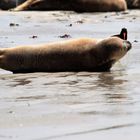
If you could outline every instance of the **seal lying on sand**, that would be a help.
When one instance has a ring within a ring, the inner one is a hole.
[[[117,11],[123,11],[127,9],[127,6],[125,0],[26,0],[25,2],[14,9],[14,11],[32,10],[72,10],[78,12],[100,12]]]
[[[86,38],[76,39],[64,41],[59,42],[33,46],[21,46],[12,48],[8,48],[0,49],[0,68],[11,71],[14,73],[18,73],[39,72],[52,72],[73,71],[109,71],[113,64],[117,61],[124,56],[131,47],[131,45],[129,41],[123,40],[117,37],[110,37],[110,38],[99,41],[95,39]]]

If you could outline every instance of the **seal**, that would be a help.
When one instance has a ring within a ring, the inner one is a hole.
[[[35,45],[19,46],[11,48],[6,48],[0,49],[0,68],[11,71],[14,73],[19,73],[40,72],[54,72],[75,71],[91,71],[95,72],[102,71],[109,71],[113,64],[116,62],[126,54],[131,48],[131,44],[129,41],[123,40],[117,37],[112,37],[102,40],[100,40],[89,38],[72,39],[70,40],[51,43],[44,44],[40,45]]]
[[[32,10],[72,10],[78,12],[100,12],[117,11],[123,11],[127,9],[127,5],[125,0],[26,0],[24,3],[18,6],[13,10],[15,11]]]
[[[8,10],[9,9],[14,8],[19,5],[26,1],[27,0],[0,0],[0,9],[4,10]]]

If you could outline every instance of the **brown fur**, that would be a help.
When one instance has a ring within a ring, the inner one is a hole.
[[[121,39],[117,37],[112,37],[101,41],[95,40],[97,39],[84,38],[71,40],[45,44],[39,45],[20,46],[11,48],[0,49],[0,68],[11,71],[15,73],[32,72],[48,72],[69,71],[106,71],[110,69],[114,63],[124,56],[131,47],[131,44],[127,41],[125,41]],[[125,43],[125,47],[123,47],[123,46],[124,41]]]
[[[32,10],[73,10],[79,12],[98,12],[115,11],[122,11],[127,9],[127,6],[125,0],[26,0],[26,2],[25,2],[14,9],[14,11]]]

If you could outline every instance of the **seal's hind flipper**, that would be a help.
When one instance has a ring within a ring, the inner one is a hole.
[[[121,32],[119,33],[121,34],[114,35],[111,37],[115,36],[120,38],[124,40],[127,40],[127,29],[126,28],[122,28]]]

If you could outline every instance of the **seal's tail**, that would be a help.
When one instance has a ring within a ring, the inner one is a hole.
[[[122,28],[121,32],[119,33],[121,34],[114,35],[111,37],[115,36],[120,38],[124,40],[127,40],[127,29],[126,28]]]

